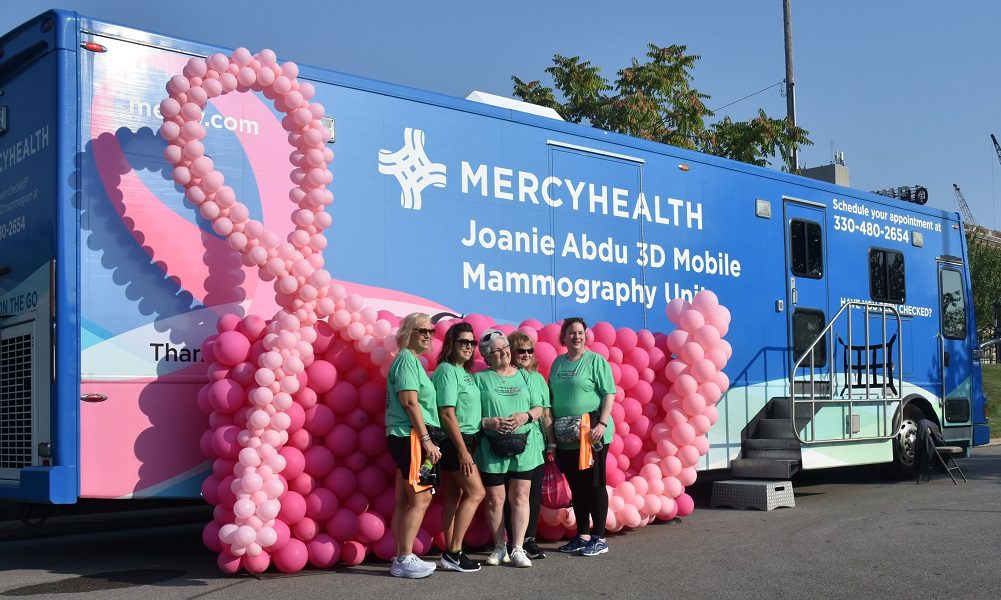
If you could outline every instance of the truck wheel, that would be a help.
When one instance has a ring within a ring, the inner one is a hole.
[[[915,466],[916,438],[918,429],[917,422],[926,417],[921,409],[917,406],[908,404],[904,407],[903,416],[900,420],[893,442],[893,471],[899,477],[913,477]]]

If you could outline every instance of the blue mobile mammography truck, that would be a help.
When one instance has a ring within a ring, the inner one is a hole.
[[[989,441],[963,229],[957,214],[561,121],[555,114],[509,100],[498,105],[452,98],[303,66],[300,77],[313,83],[330,129],[334,194],[325,263],[335,278],[374,306],[402,314],[415,311],[488,314],[501,322],[556,321],[571,314],[621,327],[667,332],[666,303],[710,288],[732,312],[730,381],[699,469],[732,469],[736,475],[779,477],[804,469],[883,462],[912,463],[917,419],[937,421],[949,442],[967,448]],[[0,37],[0,497],[28,502],[71,503],[80,498],[195,497],[210,465],[198,448],[207,420],[196,406],[196,392],[206,379],[198,348],[223,312],[274,314],[274,293],[216,235],[173,183],[158,132],[165,83],[193,56],[206,56],[221,49],[52,10]],[[258,93],[240,93],[214,98],[205,113],[206,148],[255,219],[283,235],[290,232],[288,143],[277,112]]]

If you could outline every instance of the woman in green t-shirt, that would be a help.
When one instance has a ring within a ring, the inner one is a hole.
[[[560,548],[560,552],[592,556],[609,551],[604,536],[608,507],[608,497],[606,487],[606,456],[614,431],[611,412],[616,393],[612,372],[608,362],[600,355],[586,349],[586,324],[582,318],[566,318],[561,325],[560,340],[567,349],[566,353],[557,357],[551,366],[549,384],[552,396],[552,414],[554,420],[587,416],[590,422],[590,440],[593,450],[593,465],[580,470],[580,441],[560,443],[557,450],[557,461],[570,486],[574,513],[578,529],[578,536]]]
[[[523,369],[539,395],[543,408],[542,418],[536,421],[546,441],[546,449],[543,460],[552,460],[555,456],[556,441],[549,437],[552,423],[550,409],[550,391],[545,379],[538,371],[538,362],[535,356],[535,346],[531,338],[522,331],[514,331],[507,336],[512,353],[514,365]],[[529,501],[529,518],[525,536],[524,549],[530,559],[541,559],[546,557],[545,553],[538,545],[535,538],[541,509],[542,485],[544,470],[541,465],[533,471]],[[510,527],[509,511],[505,510],[505,524],[509,539],[513,537]]]
[[[436,464],[441,457],[440,451],[431,438],[429,429],[438,427],[439,421],[434,387],[418,357],[430,348],[434,332],[428,314],[412,313],[403,319],[396,335],[396,340],[400,349],[390,369],[387,379],[387,401],[386,408],[387,448],[397,467],[395,483],[395,505],[391,525],[396,547],[396,554],[391,565],[391,574],[398,577],[415,578],[428,577],[435,569],[434,563],[423,561],[413,554],[413,544],[432,496],[429,487],[421,486],[413,477],[413,460],[422,461],[427,459]],[[420,457],[415,456],[417,440],[412,438],[412,432],[419,437]]]
[[[480,569],[479,563],[468,558],[462,550],[463,539],[479,505],[486,494],[474,458],[477,434],[480,428],[481,414],[480,391],[471,373],[475,342],[472,326],[465,322],[458,322],[447,329],[432,379],[435,386],[440,421],[447,436],[441,447],[442,458],[439,464],[443,475],[444,491],[442,505],[442,526],[445,536],[445,548],[439,564],[443,569],[464,572],[474,572]]]
[[[526,373],[512,364],[509,344],[503,333],[495,329],[487,329],[481,336],[479,349],[491,368],[476,374],[476,381],[481,393],[482,419],[485,441],[477,448],[476,459],[486,491],[488,525],[492,532],[496,547],[486,561],[490,566],[510,562],[519,567],[531,567],[531,562],[523,547],[529,512],[529,496],[533,471],[542,463],[543,444],[541,432],[533,422],[541,417],[543,412],[541,394],[536,391]],[[504,538],[503,512],[506,496],[511,500],[512,550],[509,558]],[[524,447],[506,456],[497,451],[506,442],[517,438],[500,439],[507,434],[525,435]]]

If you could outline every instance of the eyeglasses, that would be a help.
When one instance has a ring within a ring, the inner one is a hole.
[[[464,348],[471,348],[475,345],[475,341],[471,339],[459,339],[454,342],[458,345]]]
[[[434,328],[415,328],[414,331],[416,334],[424,336],[431,336],[434,332]]]
[[[518,348],[515,352],[519,355],[533,355],[534,353],[534,348]]]
[[[509,345],[506,345],[489,351],[488,354],[490,354],[499,355],[508,350],[509,350]]]

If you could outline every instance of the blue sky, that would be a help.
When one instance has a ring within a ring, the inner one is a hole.
[[[685,45],[701,58],[694,72],[696,88],[713,96],[706,104],[713,110],[784,79],[781,0],[688,0],[620,0],[614,3],[574,1],[497,2],[455,1],[312,2],[313,12],[298,3],[268,0],[139,2],[135,0],[61,0],[58,7],[134,27],[228,47],[273,48],[280,58],[456,96],[475,89],[510,96],[512,73],[524,79],[540,79],[555,53],[586,58],[601,67],[608,80],[633,57],[642,57],[647,43]],[[957,211],[952,182],[960,185],[978,223],[1001,228],[998,201],[1001,171],[989,134],[1001,134],[1001,80],[999,74],[1001,3],[985,0],[944,3],[925,0],[843,0],[837,3],[793,0],[793,35],[798,123],[809,131],[815,145],[802,151],[800,161],[809,167],[830,164],[835,151],[843,151],[854,188],[871,189],[920,184],[929,188],[931,206]],[[747,119],[760,107],[776,117],[785,115],[785,99],[776,87],[719,111],[716,116]],[[53,6],[36,0],[3,0],[0,33]]]

